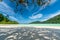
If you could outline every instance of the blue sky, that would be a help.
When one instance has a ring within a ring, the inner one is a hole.
[[[57,15],[60,15],[60,0],[51,0],[51,1],[48,5],[38,6],[36,5],[38,4],[29,4],[29,6],[25,7],[23,7],[25,6],[20,4],[17,9],[20,10],[22,7],[23,11],[19,12],[21,11],[16,11],[16,7],[15,9],[16,5],[15,1],[14,3],[9,1],[10,0],[6,1],[8,0],[3,0],[3,2],[0,2],[0,13],[4,14],[4,16],[9,15],[9,19],[12,20],[14,20],[20,23],[27,23],[35,21],[45,21]],[[31,2],[30,0],[28,1]],[[22,14],[21,15],[21,13],[22,13]]]

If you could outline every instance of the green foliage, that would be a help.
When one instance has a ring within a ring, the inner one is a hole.
[[[3,18],[2,14],[0,14],[0,22],[4,20],[4,16]]]
[[[37,0],[37,3],[39,6],[42,5],[42,1],[41,0]]]
[[[14,2],[16,0],[11,0],[9,1]]]
[[[30,2],[27,0],[10,0],[10,3],[11,1],[14,5],[15,2],[15,7],[14,12],[16,12],[17,14],[18,11],[21,12],[21,13],[23,16],[22,11],[24,10],[23,7],[19,10],[18,8],[20,4],[24,5],[24,6],[26,9],[29,5],[34,4],[34,5],[37,4],[38,6],[42,6],[46,4],[48,2],[45,2],[45,0],[44,1],[40,0],[35,0],[37,1],[33,0]]]
[[[33,22],[30,24],[60,24],[60,15],[56,16],[55,17],[43,22],[35,21],[37,22]]]
[[[50,19],[46,21],[43,22],[46,23],[60,23],[60,15],[56,16],[55,17]]]
[[[1,3],[3,0],[0,0]]]
[[[9,19],[1,14],[0,15],[0,24],[18,24],[18,22],[9,20]]]

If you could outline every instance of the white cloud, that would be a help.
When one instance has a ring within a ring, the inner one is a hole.
[[[44,9],[46,8],[44,7],[48,6],[48,3],[50,4],[49,5],[53,4],[58,0],[50,0],[52,1],[47,3],[46,4],[39,8],[39,10],[37,10],[37,11],[33,13],[33,15],[38,13],[40,11]]]
[[[54,16],[60,15],[60,10],[55,13],[49,15],[48,18],[48,19],[41,20],[44,21],[49,20],[51,18],[56,17]]]
[[[15,14],[15,13],[12,8],[8,6],[5,2],[0,2],[0,11],[8,14],[8,13]]]
[[[29,17],[31,19],[35,19],[40,18],[44,15],[40,14],[39,14]]]
[[[49,4],[52,4],[56,2],[58,0],[51,0],[51,3]]]
[[[14,16],[9,16],[9,20],[10,19],[13,21],[17,21],[17,18],[13,17]]]

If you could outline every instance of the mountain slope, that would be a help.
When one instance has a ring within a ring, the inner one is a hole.
[[[12,21],[10,20],[6,17],[1,14],[0,15],[0,24],[19,24],[15,21]]]
[[[57,16],[56,16],[46,21],[42,22],[37,21],[35,22],[30,23],[33,24],[45,23],[57,24],[60,24],[60,15],[59,15]]]

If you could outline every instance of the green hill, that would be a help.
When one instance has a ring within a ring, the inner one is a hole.
[[[0,15],[0,24],[18,24],[18,22],[9,20],[9,19],[1,14]]]
[[[37,21],[35,22],[30,23],[32,24],[41,24],[39,23],[44,24],[48,24],[46,23],[51,24],[60,24],[60,15],[56,16],[46,21],[42,22]]]

